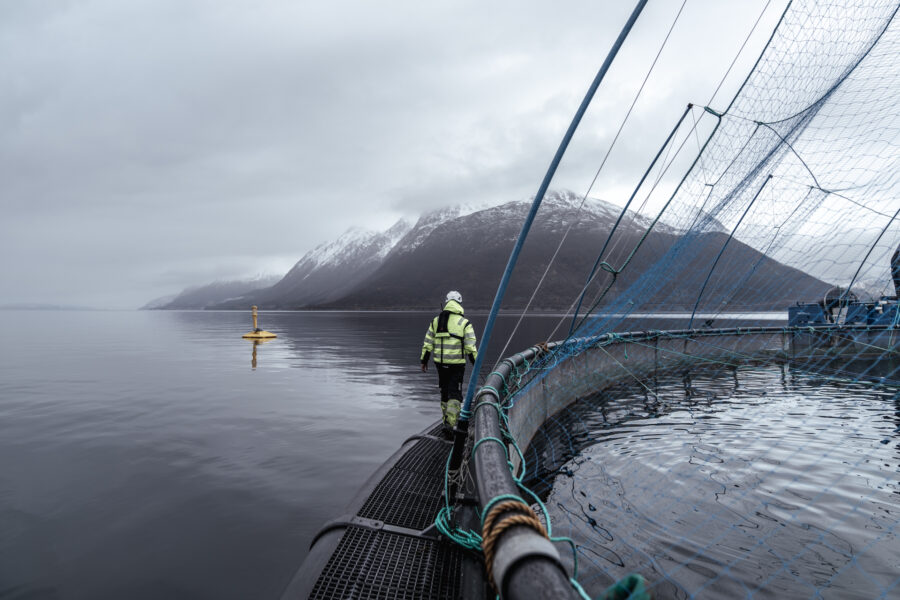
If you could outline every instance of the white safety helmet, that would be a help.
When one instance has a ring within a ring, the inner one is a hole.
[[[457,291],[451,291],[447,293],[445,301],[449,302],[450,300],[460,303],[462,302],[462,298],[461,294]]]

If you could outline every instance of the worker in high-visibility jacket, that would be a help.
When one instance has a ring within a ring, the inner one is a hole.
[[[420,359],[422,372],[427,371],[429,357],[433,355],[433,359],[437,370],[441,395],[442,420],[446,428],[451,429],[456,426],[462,403],[462,385],[467,357],[473,365],[477,356],[476,338],[473,326],[464,316],[461,293],[452,291],[447,294],[443,311],[430,322],[424,341]]]

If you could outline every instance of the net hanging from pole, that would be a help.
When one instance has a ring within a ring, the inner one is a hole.
[[[555,533],[574,541],[584,593],[592,597],[630,573],[644,575],[656,597],[896,597],[900,592],[900,482],[900,313],[896,299],[900,260],[892,261],[900,240],[900,26],[896,1],[791,2],[743,85],[728,104],[689,107],[624,209],[587,198],[589,218],[570,228],[551,268],[514,276],[507,305],[565,297],[573,309],[552,330],[558,343],[536,360],[517,367],[504,388],[503,424],[525,459],[516,471],[544,503]],[[556,269],[581,269],[585,286],[561,290],[553,277]],[[680,177],[674,189],[658,184],[663,174]],[[532,282],[547,279],[536,295]]]

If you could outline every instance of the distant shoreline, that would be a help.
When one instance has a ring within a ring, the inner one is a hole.
[[[128,312],[132,311],[169,312],[237,313],[250,311],[243,309],[209,309],[185,308],[181,309],[145,308],[106,308],[71,306],[37,305],[1,305],[0,311],[57,312]],[[439,306],[432,309],[415,308],[403,309],[319,309],[313,308],[291,309],[259,309],[260,313],[315,313],[332,314],[341,313],[372,314],[430,314],[440,310]],[[758,319],[776,321],[787,321],[787,310],[751,310],[747,309],[719,313],[699,312],[694,315],[694,319],[712,319],[735,320]],[[680,318],[687,319],[691,317],[691,312],[682,310],[666,311],[659,310],[650,312],[618,313],[594,313],[594,317],[599,316],[611,318]],[[552,317],[557,318],[570,317],[572,313],[550,310],[530,310],[525,315],[529,317]],[[513,308],[500,310],[499,317],[519,317],[523,310]],[[490,311],[486,309],[475,309],[466,311],[467,316],[487,316]]]
[[[0,310],[15,311],[96,311],[119,310],[131,310],[129,309],[112,309],[91,307],[77,306],[51,305],[47,304],[8,304],[6,305],[0,305]]]
[[[274,313],[365,313],[382,314],[415,313],[431,314],[440,309],[436,307],[435,309],[424,309],[420,308],[410,309],[260,309],[259,312]],[[694,315],[694,319],[717,319],[736,320],[752,318],[767,317],[763,320],[787,320],[787,309],[783,311],[763,310],[738,310],[719,313],[699,312]],[[614,318],[691,318],[691,312],[679,311],[664,311],[625,313],[594,313],[594,316],[602,316]],[[239,309],[137,309],[165,312],[200,312],[211,313],[222,312],[226,313],[245,312]],[[526,316],[537,317],[566,317],[572,314],[558,311],[546,311],[530,310]],[[517,317],[521,315],[521,309],[503,309],[498,316],[505,317]],[[466,310],[466,315],[481,316],[489,315],[489,309]]]

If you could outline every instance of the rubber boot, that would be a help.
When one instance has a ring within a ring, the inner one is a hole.
[[[442,432],[443,438],[448,440],[452,439],[453,431],[453,427],[449,423],[448,407],[448,403],[441,401],[442,419]]]
[[[447,401],[446,416],[446,420],[448,425],[455,428],[461,409],[461,402],[455,399],[451,399]]]

